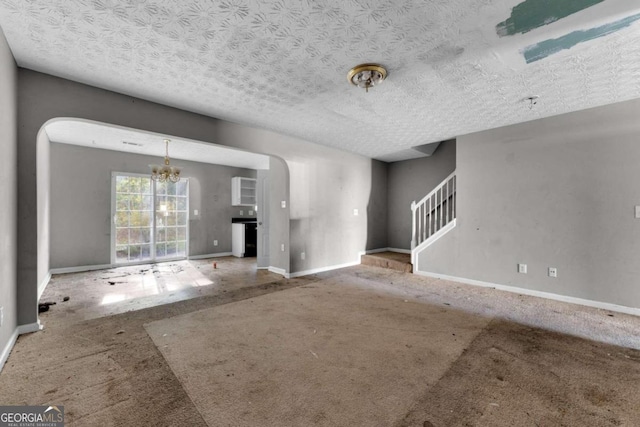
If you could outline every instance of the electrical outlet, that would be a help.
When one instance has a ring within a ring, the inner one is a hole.
[[[305,252],[302,252],[301,255],[301,259],[304,260],[305,260],[306,256]]]
[[[244,211],[242,210],[240,210],[239,213],[240,216],[244,216]]]
[[[525,274],[527,274],[527,264],[518,264],[518,273]]]
[[[282,208],[286,208],[286,201],[284,200],[282,201],[281,202],[281,206]]]
[[[353,215],[356,216],[360,215],[359,214],[359,213],[358,209],[354,209],[353,211]]]
[[[253,215],[254,213],[254,211],[253,210],[249,210],[249,215]]]
[[[557,276],[557,268],[553,267],[549,267],[548,270],[548,276],[556,278]]]
[[[283,244],[285,243],[281,244],[281,251],[284,252],[285,250],[285,244]]]
[[[194,209],[194,216],[198,216],[199,215],[199,211],[196,209]]]
[[[214,246],[218,246],[218,240],[214,240],[213,242]]]

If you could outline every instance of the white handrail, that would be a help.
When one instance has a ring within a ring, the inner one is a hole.
[[[412,235],[411,246],[412,250],[420,245],[456,219],[456,199],[457,183],[455,171],[418,202],[413,201],[411,205],[412,213]]]
[[[429,193],[420,200],[420,201],[412,203],[412,210],[414,205],[420,205],[435,194],[444,184],[450,180],[455,176],[455,171],[448,176],[437,186]]]

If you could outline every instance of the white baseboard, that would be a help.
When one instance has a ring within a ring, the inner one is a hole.
[[[289,274],[290,278],[300,277],[303,276],[320,273],[333,270],[350,267],[361,264],[360,259],[358,261],[335,265],[323,267],[291,273]]]
[[[42,330],[43,326],[38,321],[30,324],[25,325],[21,325],[16,328],[0,354],[0,372],[1,372],[17,340],[18,336],[23,334],[35,332]]]
[[[81,272],[98,270],[114,268],[112,264],[104,264],[102,265],[89,265],[72,267],[56,268],[50,270],[50,274],[63,274]]]
[[[13,347],[14,346],[18,336],[19,335],[18,328],[16,328],[5,346],[0,354],[0,372],[1,372],[8,358]]]
[[[200,255],[189,256],[188,259],[191,260],[197,260],[211,258],[222,257],[233,256],[232,252],[224,252],[220,253],[214,253],[210,254]]]
[[[451,221],[436,232],[410,252],[412,254],[411,261],[414,266],[414,270],[419,270],[419,253],[425,249],[433,244],[455,227],[457,223],[457,219],[454,219]]]
[[[393,252],[407,254],[411,254],[411,250],[410,249],[406,249],[396,248],[387,247],[385,248],[381,248],[369,250],[366,251],[366,254],[373,254],[383,252]]]
[[[268,266],[268,271],[281,275],[288,279],[290,276],[284,269],[272,266]]]
[[[38,292],[37,298],[38,300],[39,301],[42,294],[49,283],[51,279],[52,273],[48,272],[46,276],[37,288]]]
[[[30,333],[37,332],[43,329],[45,327],[38,321],[36,322],[24,325],[19,325],[16,329],[19,335]]]
[[[498,290],[525,295],[537,297],[564,302],[580,305],[616,312],[640,316],[640,308],[629,307],[603,302],[562,295],[511,286],[497,284],[470,279],[434,273],[419,271],[415,271],[414,274],[427,277],[435,278],[462,283],[475,286],[496,288]]]

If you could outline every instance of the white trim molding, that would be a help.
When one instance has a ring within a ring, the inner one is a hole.
[[[268,269],[270,272],[281,275],[288,279],[290,278],[290,275],[284,269],[272,266],[269,266]]]
[[[457,222],[457,218],[455,218],[444,226],[442,228],[432,235],[413,250],[411,252],[411,261],[414,266],[414,270],[418,270],[419,260],[419,253],[436,242],[456,226]]]
[[[38,300],[39,301],[45,289],[49,283],[51,279],[52,274],[50,270],[46,276],[43,280],[39,285],[37,290],[38,292],[37,298]]]
[[[196,260],[212,258],[223,257],[232,256],[232,252],[223,252],[219,253],[216,253],[200,255],[189,256],[187,260]]]
[[[114,266],[111,264],[104,264],[102,265],[90,265],[71,267],[55,268],[50,270],[50,275],[57,274],[63,274],[81,272],[99,270],[112,268]]]
[[[20,325],[16,327],[13,333],[9,339],[7,343],[0,354],[0,372],[1,372],[16,342],[19,335],[35,332],[41,331],[44,327],[39,321],[33,323],[24,325]]]
[[[19,333],[17,327],[5,346],[0,354],[0,372],[1,372],[17,340]]]
[[[638,316],[640,316],[640,308],[628,307],[615,304],[598,301],[579,298],[523,288],[512,286],[503,285],[487,282],[435,273],[419,271],[415,270],[414,274],[427,277],[457,282],[474,286],[487,287],[494,288],[498,290],[525,295],[553,300],[590,307],[595,308]]]
[[[410,249],[406,249],[396,248],[387,247],[385,248],[381,248],[369,250],[366,251],[366,254],[372,254],[384,252],[391,252],[407,254],[411,254],[411,250]]]
[[[342,264],[323,267],[291,273],[288,275],[292,278],[304,276],[334,270],[344,268],[362,264],[358,258],[358,261]]]
[[[19,325],[16,330],[17,330],[18,334],[21,335],[29,333],[37,332],[44,329],[44,325],[40,324],[40,323],[39,319],[37,322],[32,323],[23,325]]]

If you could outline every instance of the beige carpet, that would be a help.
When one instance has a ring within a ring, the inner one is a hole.
[[[426,388],[423,396],[417,400],[412,411],[396,426],[580,426],[640,426],[640,352],[498,320],[493,320],[434,387]]]
[[[403,418],[427,386],[434,385],[487,323],[488,319],[463,313],[449,308],[395,298],[351,285],[326,280],[320,285],[309,285],[151,323],[144,326],[209,426],[388,426]]]

